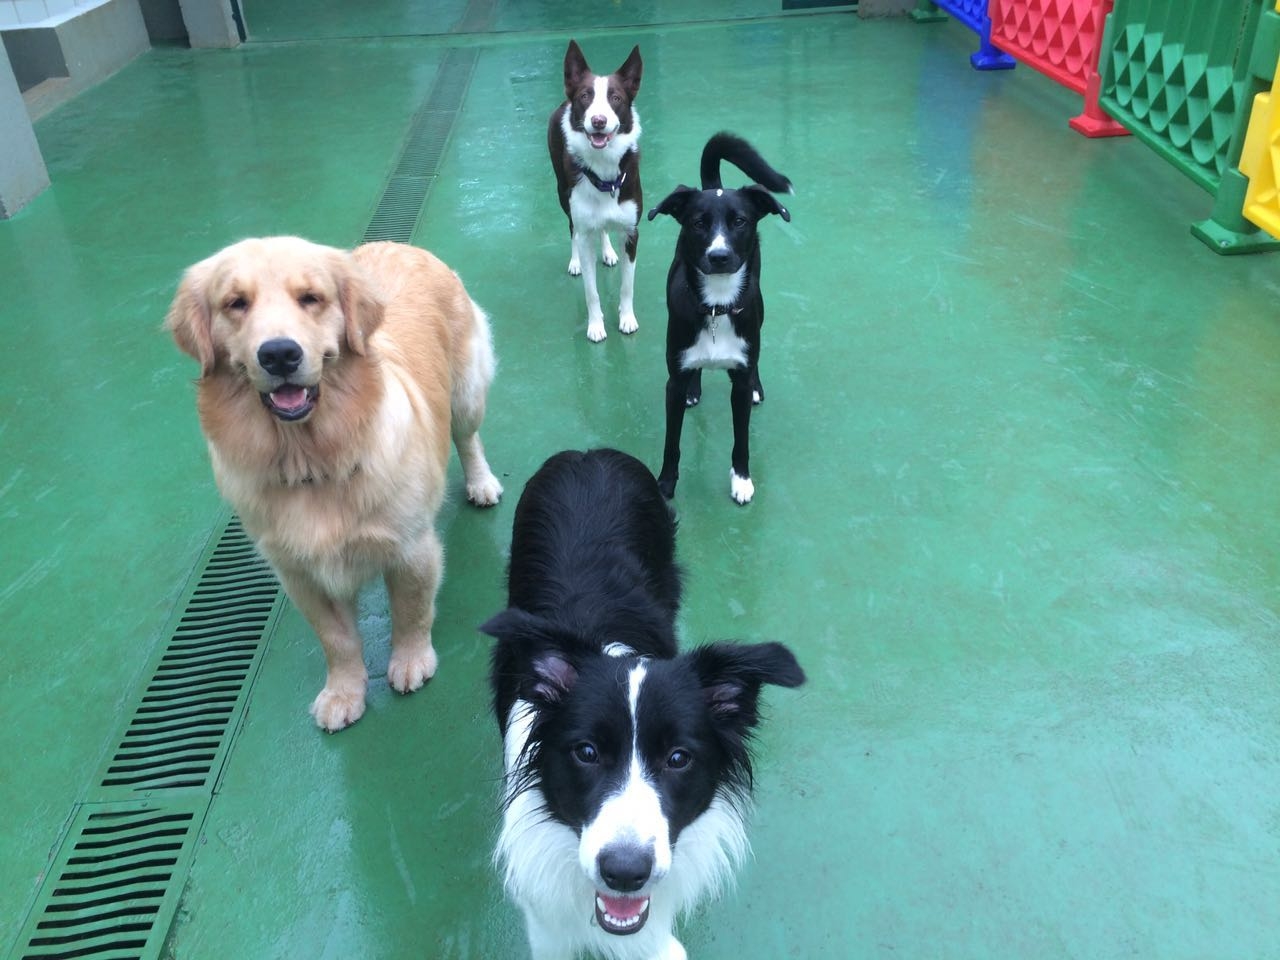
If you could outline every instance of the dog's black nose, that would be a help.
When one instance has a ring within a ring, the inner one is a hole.
[[[594,129],[601,130],[607,125],[607,119],[605,115],[594,115],[591,119],[591,123]]]
[[[297,370],[303,357],[302,347],[295,341],[287,338],[274,338],[261,344],[257,352],[257,359],[264,371],[274,376],[288,376]]]
[[[652,847],[629,843],[610,845],[598,854],[597,863],[601,878],[611,890],[621,893],[629,893],[641,889],[649,879],[654,863]]]
[[[731,251],[727,250],[715,250],[707,252],[707,260],[713,272],[720,272],[725,270],[733,260],[733,255]]]

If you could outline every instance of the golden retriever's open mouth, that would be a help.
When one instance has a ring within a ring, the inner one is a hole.
[[[272,391],[260,394],[265,407],[279,419],[286,421],[295,421],[303,419],[312,412],[318,399],[319,385],[307,387],[301,385],[285,383]]]

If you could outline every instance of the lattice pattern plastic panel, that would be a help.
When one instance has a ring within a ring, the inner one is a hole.
[[[991,0],[990,13],[992,43],[1064,86],[1082,94],[1085,89],[1087,71],[1098,48],[1100,22],[1096,12],[1102,0]]]
[[[1228,152],[1240,102],[1240,57],[1247,56],[1252,38],[1246,29],[1261,0],[1251,0],[1116,0],[1108,30],[1108,48],[1102,51],[1102,104],[1109,112],[1204,187],[1215,191],[1228,164]]]
[[[923,21],[935,18],[928,16],[929,9],[943,9],[979,35],[980,49],[971,55],[970,62],[975,69],[985,70],[1010,69],[1015,66],[1015,60],[991,45],[991,21],[988,15],[989,0],[922,0],[921,6],[912,14],[914,18]]]
[[[1240,171],[1249,178],[1243,205],[1243,216],[1273,237],[1280,239],[1280,52],[1280,0],[1276,0],[1276,9],[1265,15],[1259,29],[1267,43],[1260,43],[1254,59],[1254,71],[1260,72],[1264,62],[1272,68],[1270,88],[1255,97],[1239,163]]]

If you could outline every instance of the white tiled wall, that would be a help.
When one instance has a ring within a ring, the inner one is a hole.
[[[0,30],[18,27],[54,26],[87,10],[103,4],[109,0],[0,0]]]

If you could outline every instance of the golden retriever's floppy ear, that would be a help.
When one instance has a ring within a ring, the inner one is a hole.
[[[344,316],[346,341],[352,352],[359,355],[365,355],[367,339],[381,323],[383,319],[385,304],[372,283],[349,255],[344,253],[338,271],[341,308]]]
[[[212,337],[212,317],[205,289],[208,271],[202,263],[189,268],[184,274],[163,325],[170,332],[179,349],[200,361],[202,378],[211,373],[215,363],[215,354]]]

